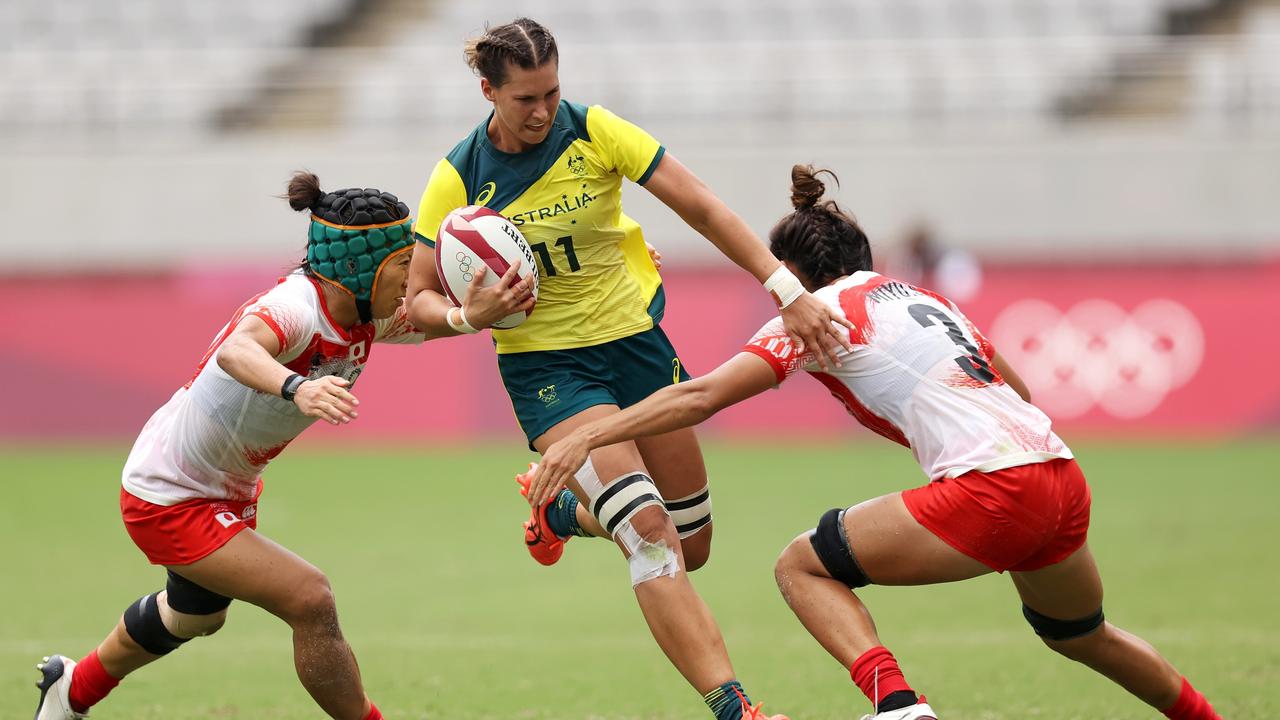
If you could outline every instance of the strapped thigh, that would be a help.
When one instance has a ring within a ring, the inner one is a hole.
[[[210,591],[168,569],[168,579],[166,587],[168,604],[171,609],[179,613],[191,615],[208,615],[220,612],[230,605],[232,599]]]
[[[712,506],[709,491],[709,485],[704,485],[701,489],[694,493],[684,497],[663,502],[676,528],[679,537],[683,540],[697,533],[712,521]]]
[[[824,513],[810,538],[811,544],[821,562],[831,576],[852,589],[865,586],[871,582],[857,561],[849,544],[843,523],[845,509],[835,508]]]
[[[629,519],[643,507],[662,504],[661,496],[650,478],[645,473],[631,473],[615,480],[606,486],[597,494],[590,497],[589,510],[598,520],[606,532],[612,535],[617,527]]]
[[[1085,636],[1095,631],[1104,624],[1105,618],[1101,607],[1094,613],[1088,616],[1072,620],[1058,620],[1039,613],[1024,603],[1023,608],[1024,616],[1033,628],[1037,635],[1047,640],[1060,641],[1069,640]]]

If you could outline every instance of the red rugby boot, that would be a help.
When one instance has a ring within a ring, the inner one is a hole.
[[[561,537],[552,532],[547,523],[547,514],[548,504],[531,509],[531,517],[523,523],[526,546],[531,556],[540,564],[547,566],[555,564],[563,554],[565,542],[571,537]],[[516,475],[515,480],[519,484],[521,495],[527,498],[532,477],[537,465],[529,462],[529,471]]]

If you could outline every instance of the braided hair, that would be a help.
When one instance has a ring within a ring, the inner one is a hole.
[[[832,200],[820,201],[825,192],[825,185],[817,176],[825,172],[839,185],[835,173],[825,169],[815,170],[812,166],[798,164],[792,167],[791,201],[794,211],[780,220],[769,233],[771,251],[780,260],[790,263],[804,275],[812,289],[823,287],[838,277],[873,268],[868,238],[856,221]]]
[[[507,81],[508,62],[526,70],[536,69],[548,63],[558,62],[558,50],[555,39],[546,27],[529,18],[521,17],[507,24],[491,28],[487,26],[485,34],[467,41],[464,52],[467,64],[478,75],[487,79],[492,86],[499,87]]]

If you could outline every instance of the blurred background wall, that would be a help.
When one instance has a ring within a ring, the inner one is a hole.
[[[880,269],[952,295],[1027,377],[1038,400],[1068,433],[1233,433],[1280,428],[1280,377],[1264,364],[1280,345],[1272,329],[1280,288],[1280,6],[1277,0],[669,0],[569,3],[550,0],[9,0],[0,7],[0,293],[6,303],[0,372],[19,409],[0,419],[0,438],[128,438],[191,372],[209,340],[240,301],[268,285],[302,255],[306,221],[277,198],[293,169],[315,170],[326,188],[373,184],[415,203],[434,162],[487,115],[477,80],[462,63],[462,42],[484,28],[526,14],[549,26],[559,40],[564,97],[606,106],[650,131],[762,234],[787,210],[788,169],[794,162],[814,162],[840,174],[838,198],[868,229]],[[486,338],[468,338],[412,348],[380,348],[358,388],[368,408],[343,437],[449,438],[517,434]],[[646,192],[626,190],[627,209],[665,255],[669,330],[693,372],[713,368],[772,314],[763,293]],[[804,391],[773,394],[717,420],[718,430],[745,434],[841,432],[852,425],[816,383],[797,379]]]

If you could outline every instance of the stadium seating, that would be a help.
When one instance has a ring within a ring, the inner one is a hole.
[[[1187,43],[1165,35],[1170,13],[1208,7],[1214,0],[734,0],[567,3],[551,0],[435,0],[425,12],[407,13],[377,49],[324,49],[306,47],[314,25],[368,11],[368,5],[346,0],[10,0],[0,5],[0,129],[11,131],[99,129],[146,133],[159,128],[209,129],[220,110],[253,102],[274,67],[316,65],[321,54],[341,69],[312,79],[336,87],[344,109],[330,119],[351,130],[470,119],[484,108],[459,57],[463,39],[480,31],[484,20],[501,22],[524,13],[553,28],[564,49],[563,79],[571,97],[601,102],[626,115],[654,120],[724,118],[771,123],[801,117],[842,122],[1036,124],[1058,122],[1063,100],[1105,85],[1118,59],[1172,47],[1187,49],[1188,107],[1196,119],[1212,124],[1245,112],[1275,113],[1280,104],[1276,10],[1253,12],[1239,41]]]
[[[1204,126],[1217,127],[1247,123],[1260,127],[1268,124],[1273,127],[1280,116],[1280,7],[1256,8],[1245,16],[1239,42],[1227,43],[1205,43],[1194,50],[1190,69],[1192,94],[1188,102],[1195,119]]]
[[[480,18],[500,22],[524,13],[554,29],[564,49],[563,78],[575,97],[589,97],[628,115],[671,118],[744,115],[751,120],[784,120],[791,116],[848,121],[989,121],[996,117],[1032,124],[1052,120],[1058,99],[1104,77],[1115,53],[1157,43],[1168,11],[1207,4],[1208,0],[879,0],[761,0],[756,2],[660,0],[622,7],[615,3],[568,4],[542,1],[480,0],[442,5],[430,21],[406,29],[371,73],[382,80],[349,88],[348,123],[360,127],[472,117],[477,110],[473,80],[458,67],[461,39],[480,30]],[[411,101],[429,83],[435,103]]]
[[[0,10],[0,129],[66,131],[81,128],[122,128],[128,131],[152,132],[157,126],[203,126],[223,104],[252,92],[261,70],[305,51],[305,31],[313,24],[345,12],[351,0],[139,0],[5,0]]]

